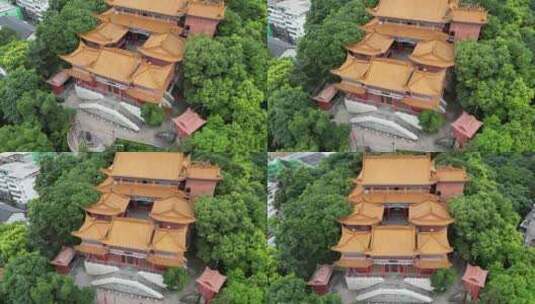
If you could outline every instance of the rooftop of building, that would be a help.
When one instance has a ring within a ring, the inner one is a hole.
[[[184,55],[185,49],[185,39],[181,37],[174,33],[165,33],[163,34],[152,34],[149,38],[138,50],[141,54],[168,62],[172,63],[182,61]]]
[[[117,43],[128,33],[128,28],[121,25],[116,24],[109,22],[103,22],[92,30],[85,33],[79,34],[80,37],[88,41],[104,46]]]
[[[190,224],[196,221],[194,214],[193,209],[189,201],[182,197],[175,196],[167,198],[158,200],[157,199],[154,203],[150,212],[150,217],[155,220],[165,222],[180,224]]]
[[[117,152],[112,165],[109,169],[109,175],[113,177],[126,177],[144,179],[164,180],[175,181],[182,180],[181,176],[184,169],[189,163],[189,157],[186,157],[183,153],[161,152],[156,153],[144,152]]]
[[[433,165],[430,154],[420,155],[392,154],[373,155],[365,154],[363,161],[362,169],[356,181],[363,185],[428,185],[433,183],[431,180],[431,171]]]
[[[373,32],[367,34],[363,39],[356,43],[346,46],[346,49],[352,52],[370,56],[377,56],[385,53],[389,50],[393,43],[394,39],[388,36],[383,35],[378,33]]]
[[[445,41],[439,40],[432,40],[428,41],[423,41],[418,43],[412,53],[409,57],[412,61],[420,64],[438,67],[443,68],[447,68],[453,66],[455,61],[455,54],[454,45]]]
[[[121,7],[136,10],[156,13],[164,15],[174,16],[178,16],[186,13],[187,7],[189,0],[161,0],[157,1],[143,0],[106,0],[106,3],[110,6],[115,7]]]

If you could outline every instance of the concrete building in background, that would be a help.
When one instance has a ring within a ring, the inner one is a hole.
[[[0,0],[0,17],[3,16],[13,16],[19,19],[22,19],[22,13],[20,8],[13,5],[7,1],[5,0]]]
[[[34,184],[40,168],[33,160],[31,153],[0,153],[0,200],[21,209],[26,209],[29,200],[39,197],[34,188]]]
[[[48,0],[16,0],[16,4],[20,7],[24,9],[26,15],[32,19],[39,20],[39,21],[43,19],[44,13],[48,10],[49,6]]]
[[[275,32],[279,32],[283,33],[294,43],[301,37],[304,35],[304,25],[306,21],[306,16],[310,8],[310,0],[285,0],[281,1],[271,0],[268,3],[269,24],[274,28]]]

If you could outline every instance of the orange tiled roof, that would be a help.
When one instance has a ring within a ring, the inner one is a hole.
[[[416,231],[414,226],[410,225],[382,225],[372,227],[370,250],[366,253],[372,256],[415,256],[416,240]]]
[[[155,34],[151,35],[147,41],[142,45],[144,46],[138,48],[139,52],[146,56],[151,57],[165,61],[171,63],[182,61],[185,49],[185,39],[173,33],[166,33],[162,34]]]
[[[381,23],[377,18],[373,18],[370,22],[360,28],[368,32],[377,32],[377,33],[395,38],[406,38],[418,41],[435,40],[443,40],[445,41],[449,39],[449,35],[437,29],[437,30],[429,28],[419,27],[414,26],[410,25],[390,23]]]
[[[447,227],[438,231],[432,232],[418,232],[417,237],[417,253],[424,255],[433,255],[446,254],[452,252],[453,248],[450,247],[447,236]]]
[[[88,212],[95,214],[114,216],[119,215],[125,212],[129,204],[130,199],[122,195],[111,192],[110,193],[106,193],[101,196],[98,202],[84,209]]]
[[[355,203],[365,202],[378,204],[391,203],[402,203],[413,204],[422,202],[428,200],[438,201],[439,197],[435,195],[430,193],[418,192],[419,191],[412,192],[390,191],[389,192],[383,191],[376,191],[365,193],[359,191],[357,186],[354,191],[350,194],[349,199],[350,202]]]
[[[336,89],[343,92],[351,94],[355,94],[360,95],[366,93],[366,89],[361,86],[360,84],[356,84],[348,81],[343,80],[339,83],[335,84]]]
[[[408,96],[408,97],[403,98],[401,101],[402,103],[411,107],[420,109],[425,110],[433,110],[438,111],[440,107],[440,97],[436,97],[429,100],[426,100]]]
[[[376,56],[384,54],[388,51],[392,44],[393,44],[394,40],[390,37],[376,33],[368,33],[362,40],[356,43],[346,46],[346,49],[352,52],[352,53],[356,53],[371,56]]]
[[[79,246],[74,246],[74,249],[79,252],[81,252],[86,254],[97,255],[104,255],[108,253],[108,249],[102,246],[95,246],[82,243],[83,244],[77,245]]]
[[[348,216],[342,218],[338,220],[340,223],[348,225],[372,225],[380,223],[383,219],[384,207],[383,205],[373,204],[363,202],[354,205],[352,214]]]
[[[161,103],[164,93],[164,91],[156,91],[158,92],[151,91],[147,91],[149,90],[139,88],[131,87],[126,90],[126,92],[129,96],[133,98],[138,99],[146,103],[159,104]]]
[[[445,41],[439,40],[433,40],[429,41],[422,41],[418,43],[409,58],[414,62],[425,65],[442,68],[446,68],[454,66],[455,57],[454,50],[454,45]]]
[[[72,65],[82,67],[87,67],[93,64],[98,58],[102,50],[93,48],[87,46],[81,41],[77,49],[71,53],[66,55],[60,55],[59,57],[68,62]]]
[[[112,165],[110,168],[110,176],[117,177],[126,177],[144,179],[150,179],[176,181],[182,180],[181,174],[184,169],[184,164],[188,161],[183,153],[163,152],[117,152]]]
[[[141,219],[119,217],[112,220],[107,237],[102,242],[109,246],[144,251],[148,251],[150,248],[150,244],[154,228],[153,225],[150,221]]]
[[[218,1],[215,3],[211,3],[209,1],[192,0],[187,9],[187,15],[192,16],[210,19],[219,20],[223,20],[225,15],[225,6],[224,1]]]
[[[180,190],[176,187],[170,186],[166,186],[151,184],[144,184],[122,183],[114,183],[113,178],[109,177],[104,182],[97,186],[98,190],[105,193],[108,192],[112,192],[131,197],[149,197],[158,199],[167,198],[173,196],[179,196],[183,197],[185,194]]]
[[[154,235],[151,244],[151,249],[159,252],[163,252],[179,254],[183,254],[186,250],[186,237],[188,228],[185,226],[180,229],[170,229],[156,228],[154,231]]]
[[[414,67],[409,63],[405,61],[385,58],[375,58],[370,61],[369,68],[365,76],[362,80],[363,83],[369,86],[386,89],[398,92],[406,92],[406,86],[412,74]]]
[[[187,6],[188,0],[160,0],[156,1],[146,0],[106,0],[106,3],[111,6],[116,6],[130,9],[135,10],[147,12],[151,12],[164,15],[173,16],[179,16],[184,14],[186,10]]]
[[[218,166],[206,164],[199,163],[195,163],[187,168],[187,177],[191,179],[210,180],[222,180],[221,171]]]
[[[431,181],[432,161],[430,155],[414,155],[392,154],[373,155],[365,154],[363,161],[362,169],[356,181],[364,185],[428,185],[434,183]]]
[[[335,265],[342,268],[366,268],[370,267],[373,263],[372,259],[361,257],[363,258],[358,258],[346,257],[342,256],[339,260],[335,262]]]
[[[132,84],[138,87],[141,87],[160,92],[163,94],[167,89],[172,79],[171,77],[174,71],[175,66],[174,64],[170,64],[163,66],[154,65],[143,60],[131,77]]]
[[[467,23],[480,24],[486,24],[488,21],[487,17],[487,13],[484,9],[480,8],[468,7],[454,7],[450,12],[449,16],[453,22]]]
[[[419,258],[415,259],[415,267],[422,269],[434,269],[449,268],[451,265],[446,255],[444,255],[438,258],[436,258],[430,259],[432,258]]]
[[[368,70],[370,65],[369,61],[365,60],[358,59],[348,54],[345,62],[339,68],[331,70],[331,73],[340,77],[344,79],[357,80],[362,79]]]
[[[185,263],[186,262],[184,257],[182,256],[174,257],[170,257],[153,254],[152,254],[148,256],[147,261],[153,264],[166,267],[182,267]]]
[[[86,214],[85,220],[83,224],[79,229],[80,230],[70,233],[74,236],[81,238],[81,239],[99,241],[104,239],[107,235],[110,228],[110,223],[106,221],[96,219]]]
[[[158,221],[181,224],[190,224],[196,221],[193,210],[189,202],[185,199],[181,197],[174,196],[171,197],[155,201],[152,208],[150,213],[150,217]]]
[[[177,22],[166,21],[161,19],[157,19],[149,17],[145,17],[137,15],[132,14],[128,14],[116,11],[113,7],[107,11],[99,15],[98,17],[101,21],[106,22],[110,22],[114,24],[120,25],[128,28],[147,31],[153,33],[164,33],[171,32],[176,33],[180,33],[184,30],[175,23]]]
[[[417,70],[415,70],[407,84],[407,88],[411,94],[416,94],[430,96],[441,96],[443,92],[445,84],[445,70],[438,72],[429,72]]]
[[[128,33],[128,29],[126,27],[108,22],[104,22],[91,31],[78,35],[85,40],[95,43],[101,46],[105,46],[117,43]]]
[[[468,181],[468,177],[466,172],[465,169],[452,167],[453,166],[441,166],[436,169],[435,176],[438,181],[443,182],[461,182]]]
[[[409,206],[409,222],[416,225],[429,226],[443,226],[448,225],[454,222],[449,213],[446,206],[436,201],[426,201],[413,205]]]
[[[343,253],[345,252],[352,253],[364,253],[368,249],[370,241],[370,231],[353,231],[349,229],[342,225],[342,235],[337,245],[332,247],[331,250]]]
[[[444,23],[448,21],[446,17],[450,9],[450,0],[380,0],[377,6],[369,11],[371,14],[377,17],[411,20],[424,21],[438,23]]]

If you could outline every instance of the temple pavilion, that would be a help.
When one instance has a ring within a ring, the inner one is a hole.
[[[101,23],[96,28],[88,32],[79,34],[81,40],[77,49],[73,53],[59,56],[72,66],[68,71],[69,75],[76,79],[76,86],[78,90],[93,92],[89,99],[95,99],[94,96],[111,95],[120,100],[138,106],[144,103],[150,103],[170,107],[173,99],[170,93],[172,86],[178,79],[178,71],[184,56],[185,42],[188,36],[201,34],[211,36],[215,34],[219,23],[224,17],[225,9],[224,0],[161,0],[157,1],[141,0],[107,0],[110,9],[97,16]]]
[[[487,12],[478,7],[460,5],[458,0],[380,0],[377,6],[369,11],[373,18],[360,28],[365,32],[364,39],[346,46],[348,54],[346,61],[338,68],[331,71],[342,80],[335,87],[346,94],[346,108],[353,113],[373,112],[378,107],[389,107],[396,111],[414,115],[424,110],[431,110],[444,113],[447,105],[443,97],[447,81],[447,71],[455,65],[454,42],[469,39],[477,40],[482,26],[487,23]]]
[[[340,253],[340,258],[335,264],[337,268],[346,269],[346,277],[375,275],[382,276],[386,273],[400,273],[406,276],[426,276],[438,269],[451,267],[448,256],[453,250],[448,241],[447,226],[455,221],[449,214],[447,206],[449,199],[463,194],[464,185],[468,179],[465,170],[448,166],[436,166],[429,155],[395,155],[391,154],[375,155],[365,154],[362,169],[355,181],[355,187],[347,199],[353,208],[352,214],[339,219],[341,226],[341,236],[337,245],[331,249]]]
[[[162,271],[169,267],[182,267],[186,264],[185,253],[188,248],[188,243],[191,226],[196,221],[193,207],[195,199],[202,195],[213,196],[217,183],[222,179],[220,169],[216,166],[205,163],[193,163],[189,157],[181,153],[125,153],[117,152],[112,166],[101,171],[108,176],[97,188],[101,195],[98,201],[84,209],[86,214],[84,223],[73,235],[81,239],[81,243],[74,248],[78,253],[84,255],[86,260],[96,263],[118,266],[132,266],[139,269],[153,271]]]

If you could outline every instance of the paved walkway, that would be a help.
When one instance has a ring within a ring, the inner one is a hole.
[[[63,104],[63,106],[74,109],[76,110],[75,121],[74,123],[78,125],[78,130],[88,132],[90,133],[106,146],[111,146],[117,138],[139,143],[150,145],[161,148],[167,148],[175,145],[175,143],[170,144],[156,137],[156,134],[165,131],[174,131],[175,129],[171,120],[167,120],[159,127],[154,128],[146,125],[142,125],[139,132],[135,132],[129,129],[120,126],[100,117],[78,109],[78,104],[85,102],[78,98],[72,89],[70,93]]]

